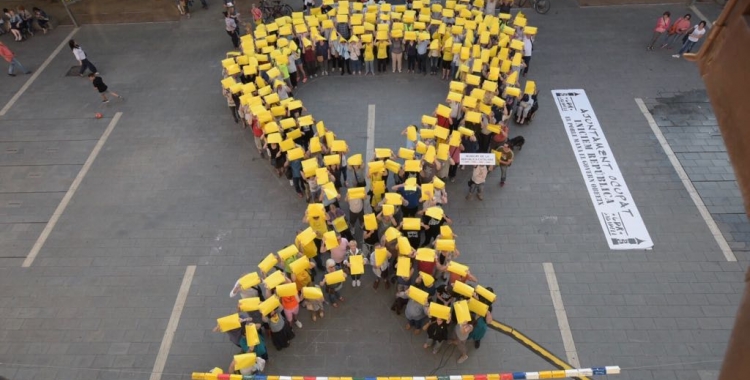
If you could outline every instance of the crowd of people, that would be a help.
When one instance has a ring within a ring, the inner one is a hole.
[[[679,58],[685,53],[691,52],[694,47],[705,34],[707,30],[707,22],[702,20],[695,25],[691,24],[692,14],[686,14],[673,22],[671,20],[671,13],[667,10],[657,21],[653,33],[652,38],[646,50],[652,51],[658,46],[662,49],[672,49],[676,42],[680,47],[677,53],[671,56],[675,58]]]
[[[35,31],[42,30],[45,35],[51,28],[49,16],[44,11],[37,7],[33,7],[31,11],[27,10],[23,5],[19,5],[16,9],[3,8],[3,14],[0,18],[0,35],[7,33],[9,30],[13,35],[17,43],[25,40],[34,35]]]
[[[406,329],[418,334],[425,332],[424,348],[436,354],[448,342],[459,351],[458,364],[468,359],[467,340],[472,340],[477,349],[492,319],[493,289],[481,285],[468,266],[461,264],[456,234],[450,227],[453,221],[442,208],[448,203],[447,182],[455,182],[462,152],[494,153],[496,165],[474,165],[467,195],[482,200],[483,185],[489,172],[499,166],[501,173],[500,186],[505,184],[508,168],[514,160],[513,144],[508,138],[510,120],[528,122],[536,108],[536,83],[524,81],[536,28],[529,26],[523,14],[485,14],[484,1],[448,1],[445,6],[412,1],[411,7],[386,4],[337,2],[324,1],[324,6],[255,26],[253,33],[239,37],[238,49],[223,59],[222,89],[235,122],[251,129],[259,155],[267,158],[279,177],[286,176],[299,197],[308,201],[301,228],[291,244],[264,257],[257,270],[243,275],[234,285],[229,296],[240,296],[236,313],[217,319],[215,331],[225,332],[241,351],[229,365],[229,373],[249,374],[263,371],[268,355],[268,340],[278,351],[288,347],[303,324],[300,318],[301,309],[307,309],[312,322],[324,317],[329,308],[346,307],[342,291],[346,283],[361,287],[368,267],[373,276],[371,287],[393,292],[392,311],[406,318]],[[426,74],[427,68],[450,82],[446,102],[403,130],[404,148],[375,148],[370,160],[349,151],[347,143],[306,111],[301,101],[294,98],[294,91],[307,77],[332,73],[368,73],[377,55],[379,71],[387,71],[390,56],[391,71],[400,71],[401,62],[406,59],[407,69]],[[419,44],[428,49],[417,49],[416,57],[408,51]]]

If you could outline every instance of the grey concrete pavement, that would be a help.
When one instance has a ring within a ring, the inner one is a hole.
[[[148,379],[187,264],[198,266],[167,362],[164,379],[188,378],[188,373],[227,365],[234,348],[223,335],[210,333],[216,318],[231,313],[234,302],[227,297],[234,280],[269,252],[286,246],[300,226],[304,207],[285,180],[275,179],[268,165],[257,157],[250,134],[236,127],[219,92],[219,60],[231,45],[218,17],[197,11],[192,19],[180,23],[85,27],[75,37],[93,54],[107,84],[128,99],[103,106],[87,80],[61,76],[73,63],[63,50],[0,123],[0,241],[3,247],[0,273],[0,373],[12,379]],[[522,135],[528,140],[510,171],[506,188],[496,187],[497,175],[491,174],[484,203],[463,201],[467,171],[449,189],[448,213],[454,220],[464,263],[499,294],[494,317],[516,327],[562,358],[564,349],[541,263],[553,262],[582,366],[619,365],[626,369],[617,379],[697,379],[719,368],[741,289],[746,256],[738,253],[739,263],[727,263],[633,99],[650,99],[703,88],[695,67],[664,52],[645,52],[653,19],[664,6],[581,9],[557,5],[549,16],[527,15],[540,30],[529,75],[540,87],[541,108],[531,126],[511,128],[511,136]],[[361,289],[345,288],[346,303],[315,324],[302,312],[304,326],[288,351],[270,350],[269,374],[315,375],[427,375],[552,369],[549,365],[510,339],[490,331],[480,350],[470,349],[470,361],[456,367],[455,354],[441,367],[440,358],[422,351],[419,339],[402,330],[406,322],[387,310],[391,298],[382,291],[373,296],[368,276]],[[556,88],[585,88],[656,246],[650,251],[609,251],[549,91]],[[367,105],[376,104],[375,147],[398,147],[403,141],[397,132],[431,110],[445,94],[446,83],[432,77],[387,74],[378,78],[334,77],[313,80],[296,91],[310,111],[349,142],[354,151],[365,150]],[[124,114],[31,268],[20,269],[21,261],[116,111]],[[44,60],[56,43],[33,52]],[[716,194],[735,205],[735,194]],[[737,220],[736,229],[746,229],[747,221]],[[92,119],[94,112],[105,113],[105,120]],[[62,38],[58,29],[48,39]]]

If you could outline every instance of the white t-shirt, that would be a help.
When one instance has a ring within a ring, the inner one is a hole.
[[[529,38],[525,38],[523,39],[524,47],[524,51],[523,56],[528,57],[532,56],[532,49],[533,45],[531,39]]]
[[[79,47],[75,47],[72,51],[77,60],[81,61],[87,58],[83,50]]]
[[[704,35],[706,31],[706,30],[705,26],[704,28],[700,30],[696,27],[690,35],[689,34],[688,40],[692,42],[696,42]]]

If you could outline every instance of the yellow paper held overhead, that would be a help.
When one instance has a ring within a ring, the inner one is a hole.
[[[346,152],[348,148],[346,142],[343,140],[335,140],[331,145],[331,150],[336,153],[339,153]]]
[[[363,161],[362,155],[360,154],[356,154],[351,156],[347,159],[347,164],[351,166],[358,166],[362,165]]]
[[[239,370],[251,367],[255,364],[257,359],[255,353],[246,353],[244,354],[234,355],[234,366],[235,370]]]
[[[340,243],[339,239],[336,237],[336,233],[333,231],[329,231],[325,233],[324,232],[323,237],[324,242],[327,249],[328,250],[338,247]]]
[[[351,199],[364,199],[366,196],[366,188],[364,187],[357,187],[355,188],[349,188],[347,191],[347,196]]]
[[[520,89],[515,87],[506,87],[506,89],[505,91],[507,95],[515,97],[519,97],[521,92],[520,93]]]
[[[456,315],[457,323],[462,324],[467,323],[471,321],[470,313],[467,301],[463,300],[463,301],[454,302],[453,307]]]
[[[435,280],[433,276],[424,272],[419,272],[420,275],[422,279],[422,282],[426,285],[424,286],[430,287],[434,284]]]
[[[387,148],[376,148],[375,150],[375,154],[376,158],[382,159],[383,158],[390,158],[392,154],[392,153],[391,149]]]
[[[420,137],[422,140],[433,139],[434,139],[435,135],[434,136],[434,131],[433,129],[429,129],[425,128],[420,130]]]
[[[472,297],[474,293],[474,288],[462,282],[457,280],[458,281],[455,281],[452,287],[453,291],[466,297]]]
[[[480,77],[476,75],[469,74],[467,75],[466,76],[466,83],[474,86],[478,86],[480,83],[481,78]]]
[[[439,144],[438,147],[436,155],[437,159],[444,161],[448,160],[450,147],[448,144]]]
[[[456,274],[460,276],[464,276],[468,274],[469,268],[468,266],[461,264],[455,261],[451,261],[446,269],[450,272]]]
[[[381,248],[375,248],[375,266],[379,266],[378,267],[382,266],[385,262],[387,258],[387,253],[388,255],[387,249],[383,247],[379,247]]]
[[[434,262],[436,257],[435,252],[435,250],[428,248],[418,248],[416,256],[416,260],[426,262]]]
[[[382,207],[382,214],[385,216],[390,216],[394,215],[395,211],[395,209],[394,205],[390,204],[383,204]]]
[[[442,208],[434,206],[429,208],[425,211],[425,215],[437,220],[441,220],[444,216],[444,212]]]
[[[524,93],[529,95],[533,95],[536,91],[536,85],[535,81],[529,80],[528,80],[525,85],[525,88]]]
[[[292,273],[296,274],[300,273],[305,270],[309,269],[310,265],[310,260],[306,257],[302,257],[292,262],[289,266],[292,272]]]
[[[266,273],[270,271],[278,262],[278,261],[277,257],[273,254],[272,253],[268,255],[258,264],[258,268],[262,271],[260,272]]]
[[[385,163],[386,169],[387,169],[392,172],[397,174],[400,170],[402,165],[397,162],[390,159],[387,159]]]
[[[245,330],[247,345],[251,347],[259,344],[260,340],[258,334],[255,324],[251,323],[245,326]]]
[[[325,185],[329,183],[330,181],[330,174],[327,168],[319,168],[315,170],[315,174],[317,179],[317,183],[320,185]]]
[[[455,249],[455,240],[449,239],[440,239],[436,240],[436,249],[440,251],[454,251]]]
[[[446,225],[444,225],[440,227],[440,237],[446,239],[453,239],[454,237],[453,232],[450,226]]]
[[[461,133],[461,135],[468,136],[472,136],[474,135],[474,131],[465,127],[459,127],[457,131]]]
[[[436,176],[433,180],[433,186],[437,189],[444,189],[445,187],[445,182]]]
[[[408,292],[408,297],[416,302],[421,305],[426,305],[428,301],[429,295],[428,293],[412,285],[412,286],[409,287]]]
[[[277,252],[278,256],[284,261],[293,256],[299,253],[299,251],[297,247],[293,244],[290,245]]]
[[[423,156],[423,160],[428,163],[433,164],[436,156],[436,152],[435,147],[434,145],[429,145],[431,146],[428,146],[426,151]]]
[[[437,118],[427,115],[423,115],[421,120],[422,124],[429,125],[433,126],[437,124]]]
[[[446,321],[450,320],[451,312],[451,308],[448,306],[442,305],[432,302],[431,302],[429,306],[428,312],[430,317],[434,318],[438,318]]]
[[[243,290],[244,289],[249,289],[259,284],[261,280],[257,272],[253,272],[245,275],[238,280],[239,283]]]
[[[321,289],[317,287],[304,287],[302,290],[303,296],[305,299],[312,300],[318,300],[323,299],[323,294]]]
[[[319,203],[310,203],[312,204],[308,204],[307,210],[307,214],[308,218],[317,217],[321,217],[325,215],[325,208],[323,204]],[[302,163],[304,168],[305,162],[309,162],[310,161],[306,161]]]
[[[482,120],[480,112],[470,111],[466,113],[465,120],[469,122],[476,123],[481,123]]]
[[[385,181],[381,180],[373,180],[372,182],[372,186],[371,191],[376,194],[384,194],[386,191],[386,186]]]
[[[233,330],[241,327],[240,318],[238,313],[230,315],[217,319],[217,323],[221,332],[225,332]]]
[[[374,214],[365,214],[364,217],[364,229],[368,231],[373,231],[377,229],[378,228],[376,215]]]
[[[401,147],[403,148],[399,148],[398,157],[406,160],[410,160],[414,159],[415,154],[414,150],[408,149]]]
[[[425,154],[425,153],[427,150],[427,146],[424,142],[420,141],[419,140],[416,144],[415,149],[417,153],[421,154]]]
[[[332,154],[334,155],[327,155],[323,157],[324,161],[324,165],[328,166],[339,165],[340,165],[341,161],[341,156],[337,154]]]
[[[468,306],[470,311],[484,318],[489,310],[489,306],[476,299],[472,297],[473,298],[469,298]]]
[[[411,271],[411,259],[406,256],[399,256],[397,263],[397,276],[406,278],[410,277]]]
[[[421,170],[421,161],[419,160],[406,160],[404,167],[405,172],[420,172]]]
[[[264,283],[268,289],[272,289],[286,281],[286,277],[284,276],[283,272],[279,271],[277,271],[266,277],[263,281]]]
[[[491,303],[495,301],[496,297],[496,294],[492,292],[483,286],[481,285],[477,285],[475,290],[477,294]]]
[[[296,295],[297,293],[296,283],[287,283],[283,284],[276,287],[276,292],[279,297],[291,297]]]
[[[436,114],[446,118],[450,117],[450,113],[451,111],[450,107],[448,107],[442,104],[439,104],[436,109]]]
[[[408,238],[404,236],[400,236],[398,239],[397,245],[398,249],[400,255],[410,255],[413,249],[410,244]]]
[[[304,156],[304,151],[301,147],[297,147],[293,149],[290,149],[287,153],[287,159],[290,161],[298,160],[303,158]]]
[[[273,295],[260,304],[259,309],[262,315],[266,316],[281,306],[279,298],[275,295]]]
[[[241,311],[245,312],[249,312],[258,310],[260,305],[261,301],[259,297],[251,297],[253,298],[248,298],[240,299],[238,303],[238,306]]]
[[[516,50],[522,50],[524,49],[524,45],[523,41],[517,39],[513,39],[510,44],[510,48]]]
[[[294,148],[295,147],[295,143],[294,142],[291,138],[287,138],[280,143],[279,146],[282,152],[285,152],[290,150]]]
[[[409,218],[405,217],[404,219],[403,217],[403,224],[402,226],[403,230],[412,231],[417,231],[421,229],[421,219],[419,218]]]
[[[393,227],[389,227],[385,232],[385,237],[387,242],[390,242],[396,239],[401,236],[401,234],[397,228]]]
[[[397,193],[386,193],[385,196],[385,200],[386,204],[388,204],[398,206],[402,205],[403,201],[401,194]]]
[[[316,237],[316,234],[314,230],[310,227],[309,227],[297,235],[297,239],[299,240],[302,245],[306,245],[313,241]]]
[[[346,280],[346,276],[343,270],[338,270],[333,272],[325,274],[325,281],[327,285],[334,285],[342,282]]]
[[[351,255],[353,256],[349,256],[349,261],[351,274],[354,275],[360,275],[364,273],[364,256],[362,255]]]
[[[341,232],[348,229],[348,226],[346,220],[344,216],[342,216],[337,218],[332,221],[332,224],[336,232]]]
[[[379,161],[374,161],[368,162],[368,170],[371,175],[382,172],[385,168],[385,163],[382,161],[377,160]]]

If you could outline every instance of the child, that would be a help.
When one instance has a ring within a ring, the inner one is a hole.
[[[363,256],[362,252],[357,246],[357,240],[352,240],[348,242],[348,248],[346,252],[346,256],[344,264],[347,268],[351,267],[349,260],[350,256]],[[352,287],[358,287],[362,285],[360,279],[362,274],[356,275],[352,274]],[[363,262],[365,261],[363,257]]]
[[[88,76],[92,83],[94,87],[95,87],[102,97],[102,103],[108,103],[109,101],[106,95],[108,91],[108,86],[104,83],[102,78],[98,76],[94,73],[90,73]],[[112,91],[109,91],[109,94],[121,100],[125,98]]]
[[[317,317],[324,318],[324,303],[323,299],[314,300],[304,299],[304,304],[307,310],[311,312],[311,316],[313,321],[317,321]]]

